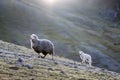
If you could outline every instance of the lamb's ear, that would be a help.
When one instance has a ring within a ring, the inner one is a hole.
[[[82,53],[82,51],[79,51],[80,56]]]

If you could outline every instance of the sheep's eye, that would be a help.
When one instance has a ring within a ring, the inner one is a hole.
[[[32,42],[35,43],[35,42],[32,38]]]

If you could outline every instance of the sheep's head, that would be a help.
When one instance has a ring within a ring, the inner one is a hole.
[[[79,51],[80,56],[83,52],[84,51]]]
[[[34,45],[34,47],[37,46],[38,42],[38,36],[34,34],[30,35],[31,40],[30,38],[31,45],[31,49]]]
[[[38,40],[38,36],[34,34],[33,33],[30,37],[32,38],[30,39]]]

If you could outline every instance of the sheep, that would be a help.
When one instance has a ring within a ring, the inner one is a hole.
[[[30,38],[31,46],[31,48],[37,53],[38,53],[39,56],[37,57],[46,58],[44,57],[48,54],[52,55],[52,61],[53,59],[53,55],[55,54],[54,47],[53,43],[49,40],[47,39],[39,39],[37,35],[34,34],[30,35],[31,40]],[[40,56],[40,54],[41,53],[45,56]]]
[[[89,65],[90,67],[92,63],[92,59],[90,55],[83,52],[84,51],[79,51],[79,54],[82,61],[82,63],[88,63]]]

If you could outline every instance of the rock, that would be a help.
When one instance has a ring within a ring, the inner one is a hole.
[[[105,79],[101,77],[97,80],[105,80]]]
[[[61,72],[62,74],[66,74],[62,69]]]
[[[120,45],[120,43],[114,42],[116,43],[112,43],[115,45]]]
[[[7,64],[14,64],[11,62],[7,62]]]
[[[70,66],[68,64],[64,64],[66,66]]]
[[[74,68],[78,68],[77,64],[76,66],[75,64]]]
[[[18,67],[9,67],[9,69],[18,70],[20,68]]]
[[[18,58],[16,65],[16,66],[21,67],[23,66],[23,61],[25,61],[21,58]]]
[[[50,76],[55,76],[52,74],[50,74]]]
[[[22,58],[18,58],[18,62],[21,62],[21,64],[24,60]]]
[[[57,65],[58,65],[58,62],[54,61],[54,64]]]
[[[33,66],[29,64],[25,64],[27,65],[23,65],[29,69],[33,69]]]
[[[49,68],[47,69],[53,71],[53,68]]]
[[[16,66],[21,67],[23,66],[23,63],[19,62],[18,63],[17,61]]]
[[[32,80],[36,80],[33,78],[29,79]]]
[[[85,80],[87,79],[81,78],[77,79],[80,80]]]

